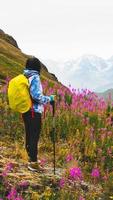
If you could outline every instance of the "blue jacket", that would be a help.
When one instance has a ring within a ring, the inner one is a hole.
[[[44,110],[44,104],[47,104],[51,100],[50,96],[45,96],[43,95],[43,91],[40,79],[40,77],[37,71],[33,70],[31,70],[25,69],[23,74],[28,78],[30,85],[30,94],[33,100],[34,100],[33,105],[34,112],[42,113]]]

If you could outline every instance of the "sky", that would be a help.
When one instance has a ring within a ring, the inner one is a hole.
[[[0,29],[13,36],[16,40],[20,48],[24,53],[32,55],[44,60],[45,59],[60,60],[64,61],[77,58],[85,54],[90,54],[99,56],[105,58],[105,59],[111,57],[113,54],[113,0],[31,0],[18,0],[20,1],[12,0],[0,0]]]

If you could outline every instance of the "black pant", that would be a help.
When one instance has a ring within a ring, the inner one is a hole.
[[[35,111],[34,116],[33,118],[32,115],[31,111],[29,111],[23,114],[22,115],[25,127],[25,131],[26,135],[25,140],[25,146],[27,153],[29,157],[29,161],[34,162],[38,161],[37,160],[38,150],[38,144],[41,128],[41,115],[40,113],[36,113]]]

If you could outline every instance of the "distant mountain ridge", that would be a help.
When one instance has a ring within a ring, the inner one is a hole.
[[[111,88],[113,88],[113,56],[107,60],[97,56],[93,55],[84,55],[80,57],[81,58],[71,60],[64,62],[63,62],[45,61],[45,62],[48,68],[54,71],[58,77],[59,78],[61,73],[64,75],[61,80],[66,86],[70,84],[75,88],[86,88],[96,92],[103,92]],[[56,67],[56,71],[55,69]]]
[[[108,89],[110,90],[106,90],[105,92],[100,93],[96,93],[98,96],[104,98],[104,100],[109,100],[109,97],[112,101],[113,99],[113,89]]]

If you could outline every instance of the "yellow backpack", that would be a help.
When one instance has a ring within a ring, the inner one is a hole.
[[[19,75],[14,78],[10,80],[8,88],[8,96],[9,104],[10,108],[14,110],[15,111],[22,113],[24,113],[28,111],[32,106],[32,103],[29,91],[29,82],[27,78],[22,74]]]

